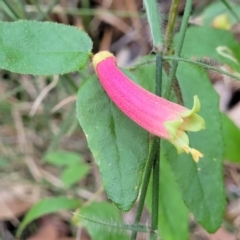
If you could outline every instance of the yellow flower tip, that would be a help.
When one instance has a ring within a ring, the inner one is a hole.
[[[179,154],[184,152],[188,154],[190,153],[191,154],[194,161],[197,162],[199,161],[200,160],[198,159],[203,157],[203,154],[199,151],[193,148],[190,148],[189,145],[189,140],[188,136],[185,132],[180,130],[175,138],[168,140],[176,147],[178,154]]]
[[[93,60],[92,58],[93,65],[96,71],[96,66],[99,65],[97,64],[109,57],[113,57],[115,58],[113,54],[108,51],[101,51],[99,52],[93,56]]]
[[[200,101],[197,95],[194,95],[194,102],[193,109],[192,109],[194,113],[196,113],[200,111],[201,105]]]
[[[193,148],[188,147],[190,146],[185,145],[181,147],[183,148],[182,149],[188,154],[189,152],[192,156],[194,161],[197,162],[199,161],[200,160],[198,159],[203,157],[203,154],[199,151]]]

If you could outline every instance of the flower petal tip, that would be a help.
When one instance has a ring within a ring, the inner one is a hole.
[[[194,114],[195,112],[195,114],[199,112],[201,108],[201,104],[199,99],[197,95],[194,95],[194,100],[193,98],[194,102],[193,100],[193,105],[192,109],[187,111],[183,114],[182,113],[182,117],[188,117]]]
[[[193,109],[192,109],[194,113],[196,113],[200,111],[201,105],[200,101],[197,95],[194,95],[194,102]]]
[[[94,69],[96,69],[96,67],[98,64],[99,63],[104,60],[110,57],[114,57],[115,58],[113,54],[108,51],[103,51],[99,52],[93,56],[92,62],[93,62]]]

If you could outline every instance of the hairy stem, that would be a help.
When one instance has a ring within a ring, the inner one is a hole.
[[[182,23],[180,28],[179,39],[179,40],[177,44],[175,52],[174,57],[179,57],[181,52],[185,36],[191,11],[192,7],[192,0],[187,0],[184,12]],[[170,94],[173,83],[177,69],[178,65],[178,61],[174,60],[172,62],[171,70],[170,68],[169,80],[164,96],[166,98],[168,98]]]
[[[195,65],[201,67],[205,69],[214,70],[212,71],[218,72],[222,74],[226,75],[230,77],[240,81],[240,77],[239,75],[235,75],[223,70],[218,67],[217,67],[210,65],[207,64],[199,61],[196,61],[189,59],[179,57],[169,56],[164,56],[163,59],[166,60],[172,60],[184,62]]]
[[[159,198],[159,187],[160,167],[160,151],[159,147],[156,151],[155,157],[153,163],[153,178],[152,199],[152,219],[151,228],[153,232],[151,234],[151,240],[155,240],[157,236],[155,232],[158,228],[158,218]],[[156,84],[155,91],[156,95],[161,96],[162,84],[162,53],[158,53],[156,57]],[[160,139],[159,137],[156,141],[157,146],[160,147]]]

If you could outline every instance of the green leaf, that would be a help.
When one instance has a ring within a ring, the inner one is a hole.
[[[237,22],[236,18],[232,13],[223,3],[224,2],[216,1],[218,2],[214,2],[208,5],[205,9],[202,16],[201,17],[203,21],[203,24],[206,25],[211,26],[212,22],[214,19],[216,17],[223,14],[228,16],[226,17],[228,17],[231,24],[233,24]],[[230,5],[234,10],[236,14],[240,17],[240,6],[238,5],[233,5],[231,2]]]
[[[160,181],[159,212],[159,216],[158,231],[162,239],[167,240],[174,240],[178,239],[185,240],[190,239],[188,238],[189,232],[188,215],[188,210],[183,202],[179,189],[175,181],[174,176],[166,159],[161,155],[160,164]],[[146,200],[146,204],[149,211],[151,211],[152,197],[151,198],[152,190],[152,182],[150,182],[148,193]]]
[[[188,239],[188,211],[181,197],[180,192],[174,178],[168,163],[167,163],[165,158],[161,155],[160,178],[160,188],[159,211],[159,219],[158,230],[161,237],[165,240],[172,240],[179,239],[184,240]],[[156,67],[155,63],[149,63],[151,64],[140,65],[135,69],[134,73],[137,77],[143,87],[152,92],[156,91],[155,90],[155,77]],[[152,202],[151,201],[151,189],[152,187],[150,182],[146,203],[149,211],[150,211]],[[163,72],[163,79],[162,86],[163,92],[166,90],[168,77],[167,77],[165,72]],[[172,91],[170,98],[172,101],[176,101],[176,97]],[[152,60],[152,58],[149,59]]]
[[[50,198],[44,199],[39,202],[31,208],[25,216],[23,220],[18,228],[17,232],[17,236],[19,237],[26,226],[31,222],[44,215],[55,212],[65,209],[74,209],[80,206],[80,204],[78,200],[65,197],[53,197],[55,198]]]
[[[198,95],[201,102],[201,110],[199,114],[206,120],[206,129],[196,133],[189,133],[190,142],[190,146],[197,149],[203,153],[204,157],[200,159],[199,163],[195,163],[190,155],[185,154],[185,153],[178,155],[175,148],[167,142],[164,142],[164,150],[167,158],[173,171],[181,192],[183,200],[190,210],[194,214],[195,218],[207,231],[212,232],[216,231],[220,227],[225,207],[225,198],[223,180],[223,175],[222,162],[224,149],[221,131],[221,116],[219,110],[219,98],[217,94],[214,90],[208,78],[207,73],[194,67],[181,63],[178,69],[177,75],[183,96],[184,102],[187,107],[191,108],[193,104],[193,95]]]
[[[222,128],[223,136],[225,147],[224,159],[234,162],[240,162],[240,150],[239,146],[240,140],[240,130],[226,115],[222,114]]]
[[[216,49],[220,46],[224,46],[228,48],[232,53],[233,57],[240,63],[240,45],[235,39],[232,33],[228,31],[206,27],[192,27],[187,30],[183,47],[182,52],[182,56],[189,58],[198,58],[203,59],[203,58],[207,59],[212,58],[220,63],[227,64],[238,72],[240,70],[239,63],[236,63],[228,58],[223,56],[218,53]],[[175,40],[177,41],[179,34],[178,34]]]
[[[111,204],[106,202],[97,202],[85,207],[80,208],[78,212],[74,215],[74,220],[78,225],[86,227],[86,228],[90,235],[92,240],[114,240],[118,239],[125,240],[129,239],[126,232],[122,231],[121,226],[117,227],[122,224],[122,219],[121,214],[117,208]]]
[[[86,176],[89,171],[89,166],[85,164],[74,164],[67,166],[67,167],[63,172],[61,176],[61,179],[66,187],[69,187],[74,184],[78,182]]]
[[[134,69],[134,73],[137,78],[139,81],[142,87],[149,91],[154,93],[155,91],[155,79],[156,73],[155,75],[156,70],[155,63],[151,63],[153,64],[146,64],[138,66],[136,67],[138,68]],[[151,60],[153,60],[152,58]],[[155,61],[155,58],[154,59]]]
[[[92,77],[83,83],[79,91],[77,101],[77,114],[80,124],[84,131],[88,140],[88,144],[99,167],[105,188],[109,197],[121,210],[126,211],[130,209],[137,198],[142,178],[142,175],[148,154],[148,133],[128,118],[113,104],[100,85],[98,80],[96,77]]]
[[[164,40],[162,32],[162,24],[161,15],[159,11],[159,7],[160,9],[162,5],[159,6],[156,0],[149,1],[147,0],[143,0],[143,4],[146,12],[149,26],[153,43],[153,47],[154,47],[157,49],[162,47],[163,45]]]
[[[25,74],[47,75],[54,74],[62,74],[76,71],[85,67],[88,61],[92,46],[92,42],[86,33],[75,27],[49,22],[25,21],[9,22],[0,22],[0,67],[7,70],[18,73]]]
[[[60,151],[48,152],[44,157],[45,162],[49,163],[56,166],[65,166],[74,164],[78,164],[82,162],[83,162],[82,156],[76,153],[59,150]]]

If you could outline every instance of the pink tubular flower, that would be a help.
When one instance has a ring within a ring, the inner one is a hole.
[[[107,51],[103,51],[94,55],[93,60],[94,68],[102,86],[110,98],[117,106],[124,113],[131,119],[146,130],[155,135],[168,140],[176,147],[179,153],[183,152],[190,153],[195,161],[198,162],[199,158],[204,156],[197,150],[189,147],[189,140],[185,131],[198,131],[205,128],[205,120],[196,113],[200,110],[200,102],[197,96],[194,96],[194,105],[191,110],[162,98],[155,95],[136,84],[132,81],[118,69],[114,55]]]

